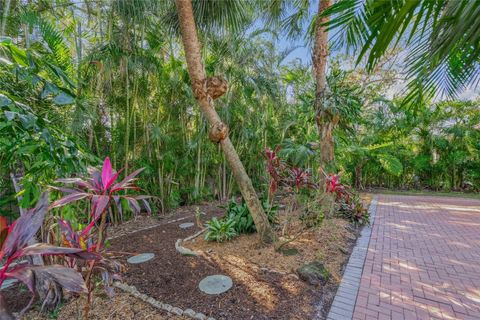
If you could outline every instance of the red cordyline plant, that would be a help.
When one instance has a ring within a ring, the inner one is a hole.
[[[275,193],[281,180],[280,173],[285,169],[285,165],[280,159],[278,155],[279,149],[280,151],[280,146],[278,146],[273,150],[267,148],[265,151],[267,170],[271,178],[269,188],[269,198]]]
[[[127,176],[122,181],[117,182],[119,175],[124,169],[115,172],[112,168],[110,160],[107,156],[104,161],[101,171],[94,169],[89,169],[90,177],[85,179],[79,178],[58,179],[56,182],[73,185],[75,188],[57,187],[52,187],[64,193],[64,197],[54,202],[51,206],[51,208],[61,207],[80,200],[87,199],[90,201],[90,212],[91,222],[82,230],[76,233],[66,220],[59,220],[59,225],[64,236],[63,240],[65,245],[76,248],[83,248],[89,251],[99,252],[103,249],[105,239],[104,234],[108,209],[112,204],[116,205],[119,215],[122,216],[122,209],[121,200],[124,199],[135,214],[138,214],[141,209],[138,201],[143,202],[145,208],[150,214],[151,210],[147,200],[149,196],[142,195],[138,196],[132,196],[124,193],[128,190],[140,190],[135,184],[136,178],[143,168],[137,170]],[[89,312],[92,292],[94,287],[91,283],[93,273],[98,270],[101,272],[105,287],[108,293],[113,293],[110,284],[113,279],[117,277],[116,272],[121,269],[121,265],[113,260],[103,259],[90,262],[85,280],[87,285],[88,293],[87,301],[85,305],[84,316],[87,320]],[[97,237],[95,238],[92,230],[96,225],[99,219],[101,220],[98,230]],[[77,263],[73,260],[68,262],[71,264]]]
[[[100,226],[99,240],[97,246],[103,246],[102,235],[109,207],[113,202],[116,205],[119,215],[122,216],[122,210],[121,199],[125,199],[132,210],[135,214],[139,213],[141,209],[138,201],[143,203],[146,209],[150,214],[151,210],[147,200],[150,196],[134,196],[123,194],[126,190],[140,190],[135,184],[137,175],[144,170],[142,168],[137,170],[127,176],[121,181],[117,182],[119,175],[124,169],[115,172],[112,168],[110,160],[107,156],[104,161],[103,166],[101,171],[94,169],[89,169],[90,177],[85,179],[79,178],[58,179],[57,182],[67,184],[71,184],[75,188],[52,187],[64,193],[64,197],[54,202],[51,206],[51,208],[61,207],[73,202],[85,199],[89,199],[91,204],[91,212],[90,210],[91,221],[78,237],[85,238],[100,218],[102,219]]]
[[[41,276],[55,282],[67,290],[78,293],[87,293],[87,288],[81,274],[74,269],[59,265],[39,266],[34,266],[27,263],[26,257],[34,255],[62,255],[77,259],[95,260],[99,258],[98,254],[92,252],[88,252],[81,248],[69,248],[54,246],[43,243],[39,243],[28,245],[31,240],[42,226],[45,215],[48,209],[48,194],[44,193],[40,198],[35,208],[29,210],[10,225],[7,225],[7,221],[4,217],[0,217],[0,261],[3,261],[3,265],[0,270],[0,287],[6,279],[13,278],[24,283],[33,294],[32,298],[27,306],[20,312],[21,316],[31,305],[35,296],[36,288],[35,276]],[[0,294],[0,319],[13,319],[6,306],[3,299]]]
[[[280,146],[278,146],[273,150],[267,148],[265,151],[267,170],[270,176],[269,194],[269,198],[271,198],[278,188],[280,186],[293,188],[297,191],[303,188],[316,188],[315,184],[311,182],[311,174],[307,170],[297,167],[293,167],[288,165],[279,157],[278,153],[280,150]]]
[[[354,223],[367,224],[369,221],[368,211],[364,207],[361,201],[357,195],[351,191],[349,186],[345,185],[340,182],[340,176],[337,174],[329,174],[326,179],[326,192],[335,194],[335,201],[339,207],[339,213],[346,218],[350,220]]]
[[[288,169],[289,177],[290,179],[286,181],[290,185],[294,185],[297,191],[302,188],[314,188],[317,186],[311,182],[311,173],[308,171],[304,169],[296,167],[293,167]]]
[[[91,233],[86,234],[85,229],[75,232],[70,223],[63,219],[58,219],[58,223],[62,236],[62,246],[70,248],[77,248],[85,250],[87,252],[96,252],[98,245],[94,240]],[[91,273],[97,273],[101,275],[104,288],[109,296],[113,296],[113,290],[112,286],[113,280],[121,280],[119,273],[123,268],[121,263],[112,259],[108,259],[105,254],[101,254],[99,259],[94,262],[88,267],[92,268]],[[75,257],[65,257],[65,263],[70,267],[75,268],[79,268],[78,259]]]

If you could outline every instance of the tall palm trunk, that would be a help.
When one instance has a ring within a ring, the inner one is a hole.
[[[320,168],[320,178],[319,185],[325,188],[325,178],[324,173],[328,164],[332,162],[334,158],[333,129],[335,124],[330,113],[325,104],[326,80],[326,67],[328,55],[328,32],[322,24],[328,21],[328,17],[317,18],[315,29],[315,34],[313,56],[313,67],[316,86],[314,107],[316,115],[316,121],[319,134]],[[319,0],[318,15],[321,15],[331,4],[331,0]]]
[[[251,181],[235,149],[228,136],[227,127],[222,122],[211,102],[212,99],[207,95],[206,88],[206,78],[201,56],[200,44],[198,40],[192,5],[191,0],[176,0],[176,4],[179,18],[180,27],[191,84],[197,100],[204,115],[209,123],[211,132],[210,136],[217,136],[226,159],[238,184],[243,197],[251,213],[262,242],[269,243],[274,240],[274,235],[266,215],[262,208],[261,204],[254,189]]]

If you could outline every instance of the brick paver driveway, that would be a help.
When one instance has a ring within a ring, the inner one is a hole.
[[[378,197],[377,210],[354,311],[354,319],[480,319],[480,201],[458,198],[382,195]]]

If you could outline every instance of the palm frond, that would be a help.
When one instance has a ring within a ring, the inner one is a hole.
[[[450,1],[442,0],[432,1],[410,0],[369,1],[351,0],[339,0],[323,14],[332,16],[331,22],[326,23],[329,29],[334,31],[334,39],[336,44],[351,50],[358,51],[357,64],[366,56],[366,67],[371,72],[385,53],[389,50],[399,45],[406,47],[409,52],[406,62],[409,81],[407,87],[408,93],[403,104],[421,103],[432,98],[436,94],[454,97],[469,84],[478,81],[478,70],[480,58],[480,35],[478,31],[480,22],[477,18],[480,14],[480,1]]]
[[[34,11],[26,11],[21,18],[30,28],[38,27],[43,39],[51,52],[52,57],[54,58],[52,62],[56,65],[60,66],[67,74],[71,75],[74,69],[70,50],[63,36],[54,25],[47,21]]]

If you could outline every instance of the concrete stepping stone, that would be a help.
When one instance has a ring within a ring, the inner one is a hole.
[[[190,222],[186,222],[181,224],[178,226],[182,229],[186,229],[190,228],[194,226],[194,223]]]
[[[128,259],[127,260],[128,263],[133,264],[137,264],[144,263],[154,258],[155,255],[152,253],[143,253],[131,257]]]
[[[212,275],[206,277],[200,281],[199,285],[199,289],[203,292],[207,294],[214,295],[223,293],[229,290],[233,285],[232,279],[230,277],[223,275]]]

